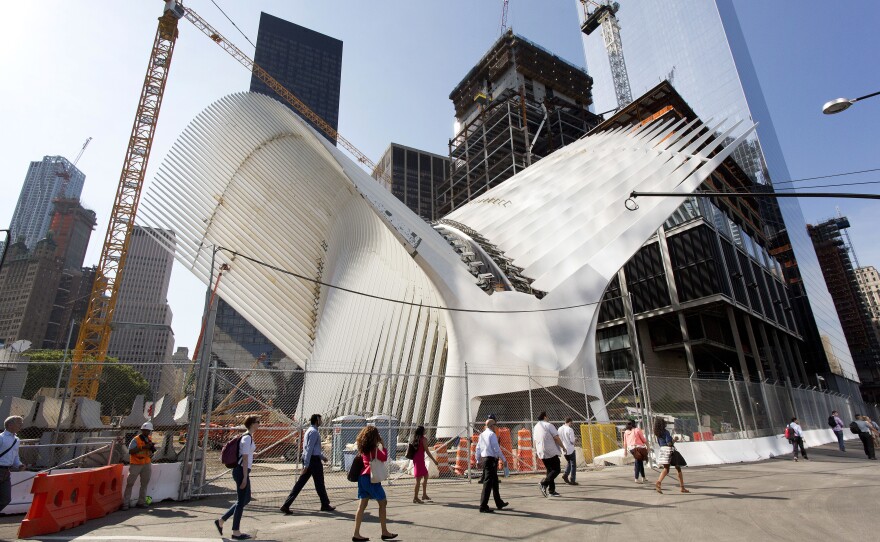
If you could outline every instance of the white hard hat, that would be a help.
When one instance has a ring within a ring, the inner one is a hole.
[[[153,431],[153,424],[150,422],[145,422],[141,427],[142,430],[146,430]]]

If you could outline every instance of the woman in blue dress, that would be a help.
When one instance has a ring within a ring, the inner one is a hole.
[[[680,484],[680,491],[683,493],[689,493],[685,486],[681,467],[688,465],[683,457],[674,447],[674,440],[671,434],[666,428],[666,423],[665,419],[657,417],[655,421],[654,428],[654,434],[661,449],[661,456],[668,454],[668,459],[664,464],[660,462],[663,469],[655,485],[657,492],[663,494],[661,486],[663,479],[670,473],[670,467],[675,466]],[[664,452],[664,447],[670,448]]]
[[[388,454],[384,447],[384,443],[379,432],[375,426],[366,426],[361,430],[356,439],[357,448],[361,455],[364,467],[358,480],[358,497],[360,501],[355,520],[355,529],[352,542],[364,542],[370,539],[361,536],[360,531],[363,516],[370,499],[376,500],[379,506],[379,515],[382,532],[381,540],[391,540],[397,537],[396,533],[392,533],[387,529],[386,520],[386,513],[387,501],[385,491],[380,482],[376,483],[371,482],[371,473],[370,462],[374,460],[387,461]]]

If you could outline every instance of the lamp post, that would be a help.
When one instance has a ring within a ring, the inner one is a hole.
[[[843,98],[839,98],[828,102],[824,104],[822,110],[824,114],[829,115],[841,112],[847,109],[856,102],[875,96],[880,95],[880,91],[853,99]]]

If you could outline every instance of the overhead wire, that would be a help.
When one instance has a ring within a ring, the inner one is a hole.
[[[217,3],[215,0],[211,0],[212,4],[214,4],[221,13],[251,45],[252,47],[256,48],[255,44],[251,40],[225,12]]]

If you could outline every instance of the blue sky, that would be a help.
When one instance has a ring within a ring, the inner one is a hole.
[[[87,177],[82,201],[98,213],[99,225],[92,238],[86,264],[97,261],[155,29],[162,2],[142,0],[97,4],[83,0],[37,0],[5,4],[6,20],[13,21],[0,36],[0,68],[5,78],[0,90],[0,168],[4,196],[0,200],[0,224],[9,224],[28,163],[50,153],[74,157],[87,137],[94,138],[79,164]],[[344,47],[339,131],[375,161],[391,141],[446,155],[454,117],[448,94],[500,34],[501,0],[401,1],[251,1],[215,0],[253,41],[261,10],[343,40]],[[880,2],[866,0],[812,5],[808,10],[802,2],[741,0],[736,6],[792,177],[798,178],[880,167],[880,97],[868,100],[837,116],[823,116],[820,111],[823,102],[841,96],[854,97],[879,90]],[[147,178],[149,182],[177,135],[198,112],[222,95],[248,89],[250,74],[184,20],[174,57]],[[575,0],[511,0],[509,20],[514,30],[575,64],[584,66]],[[872,232],[880,223],[878,202],[801,200],[806,220],[817,221],[834,215],[836,206],[853,221],[852,236],[862,265],[880,265],[880,252]],[[178,345],[192,347],[197,336],[203,300],[201,284],[186,272],[175,268],[169,295]],[[187,3],[249,54],[253,50],[209,0],[191,0]],[[844,182],[880,180],[880,172],[838,180]],[[877,192],[876,187],[867,184],[852,191]]]

